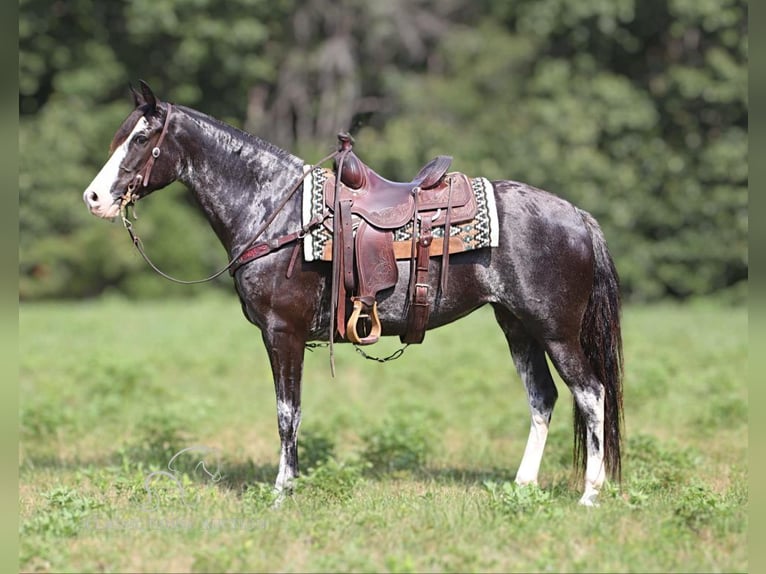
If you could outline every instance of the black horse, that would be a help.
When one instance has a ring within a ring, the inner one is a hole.
[[[581,504],[593,505],[607,475],[619,481],[621,463],[622,375],[623,369],[618,276],[599,225],[590,214],[547,192],[522,183],[505,180],[492,182],[500,225],[499,246],[452,254],[449,281],[429,317],[429,330],[459,319],[489,303],[507,340],[515,366],[526,388],[531,414],[531,429],[515,481],[520,484],[536,483],[557,391],[546,361],[546,352],[574,397],[574,458],[585,477]],[[271,144],[192,109],[161,102],[142,81],[140,93],[132,89],[135,108],[116,132],[110,148],[111,157],[84,193],[84,201],[93,214],[106,219],[119,216],[121,207],[177,180],[191,189],[231,259],[248,247],[259,233],[262,240],[276,239],[301,229],[301,194],[287,195],[300,184],[305,161]],[[287,493],[298,472],[297,438],[301,415],[301,380],[306,342],[329,340],[331,320],[331,265],[325,262],[298,261],[289,279],[285,276],[294,250],[288,244],[237,269],[233,280],[247,319],[260,328],[270,359],[275,384],[281,453],[276,490]],[[382,293],[378,307],[385,335],[401,335],[406,328],[409,263],[400,260],[398,285]],[[439,280],[438,265],[428,276],[434,290]]]

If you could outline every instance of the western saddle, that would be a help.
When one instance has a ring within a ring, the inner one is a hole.
[[[331,322],[331,338],[336,327],[339,335],[358,345],[367,345],[377,342],[382,331],[377,309],[377,293],[396,285],[398,278],[397,258],[411,260],[406,333],[399,338],[406,343],[419,343],[423,341],[430,311],[429,258],[438,255],[442,256],[440,291],[445,292],[448,274],[451,225],[472,220],[476,214],[476,202],[470,180],[463,173],[447,172],[453,159],[448,156],[438,156],[426,164],[411,182],[395,182],[385,179],[360,160],[352,150],[353,140],[349,134],[339,134],[339,152],[335,162],[335,176],[329,176],[324,185],[324,202],[331,216],[324,223],[332,233],[332,260],[333,264]],[[394,248],[394,230],[407,227],[411,229],[411,246],[408,254]],[[433,228],[445,227],[441,247],[433,242]],[[347,301],[350,297],[352,308],[348,314]]]

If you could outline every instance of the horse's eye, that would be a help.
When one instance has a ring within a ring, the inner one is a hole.
[[[133,142],[137,144],[145,144],[148,140],[148,139],[145,135],[141,134],[137,134],[133,139]]]

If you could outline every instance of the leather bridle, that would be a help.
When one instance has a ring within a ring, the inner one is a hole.
[[[168,132],[172,110],[172,104],[167,103],[167,110],[162,130],[156,144],[153,148],[149,157],[144,165],[136,174],[128,184],[126,193],[122,196],[121,211],[128,205],[133,203],[138,197],[137,189],[141,187],[146,187],[149,185],[151,174],[157,158],[161,155],[161,147]]]

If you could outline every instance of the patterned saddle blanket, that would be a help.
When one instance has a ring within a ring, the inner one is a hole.
[[[493,189],[488,179],[482,177],[468,178],[473,194],[462,212],[471,216],[467,219],[461,218],[457,210],[453,213],[450,227],[449,250],[450,254],[460,253],[485,247],[496,247],[499,243],[499,227]],[[335,173],[330,169],[318,167],[310,172],[304,181],[302,219],[304,225],[325,213],[327,205],[327,184],[334,184]],[[326,222],[323,226],[315,227],[304,239],[304,260],[309,261],[332,261],[332,222]],[[396,259],[410,259],[412,255],[412,226],[406,223],[400,227],[393,229],[394,252]],[[429,249],[429,256],[434,257],[442,256],[444,232],[444,217],[437,212],[432,230],[433,240]],[[310,170],[310,166],[306,166],[306,171]]]

